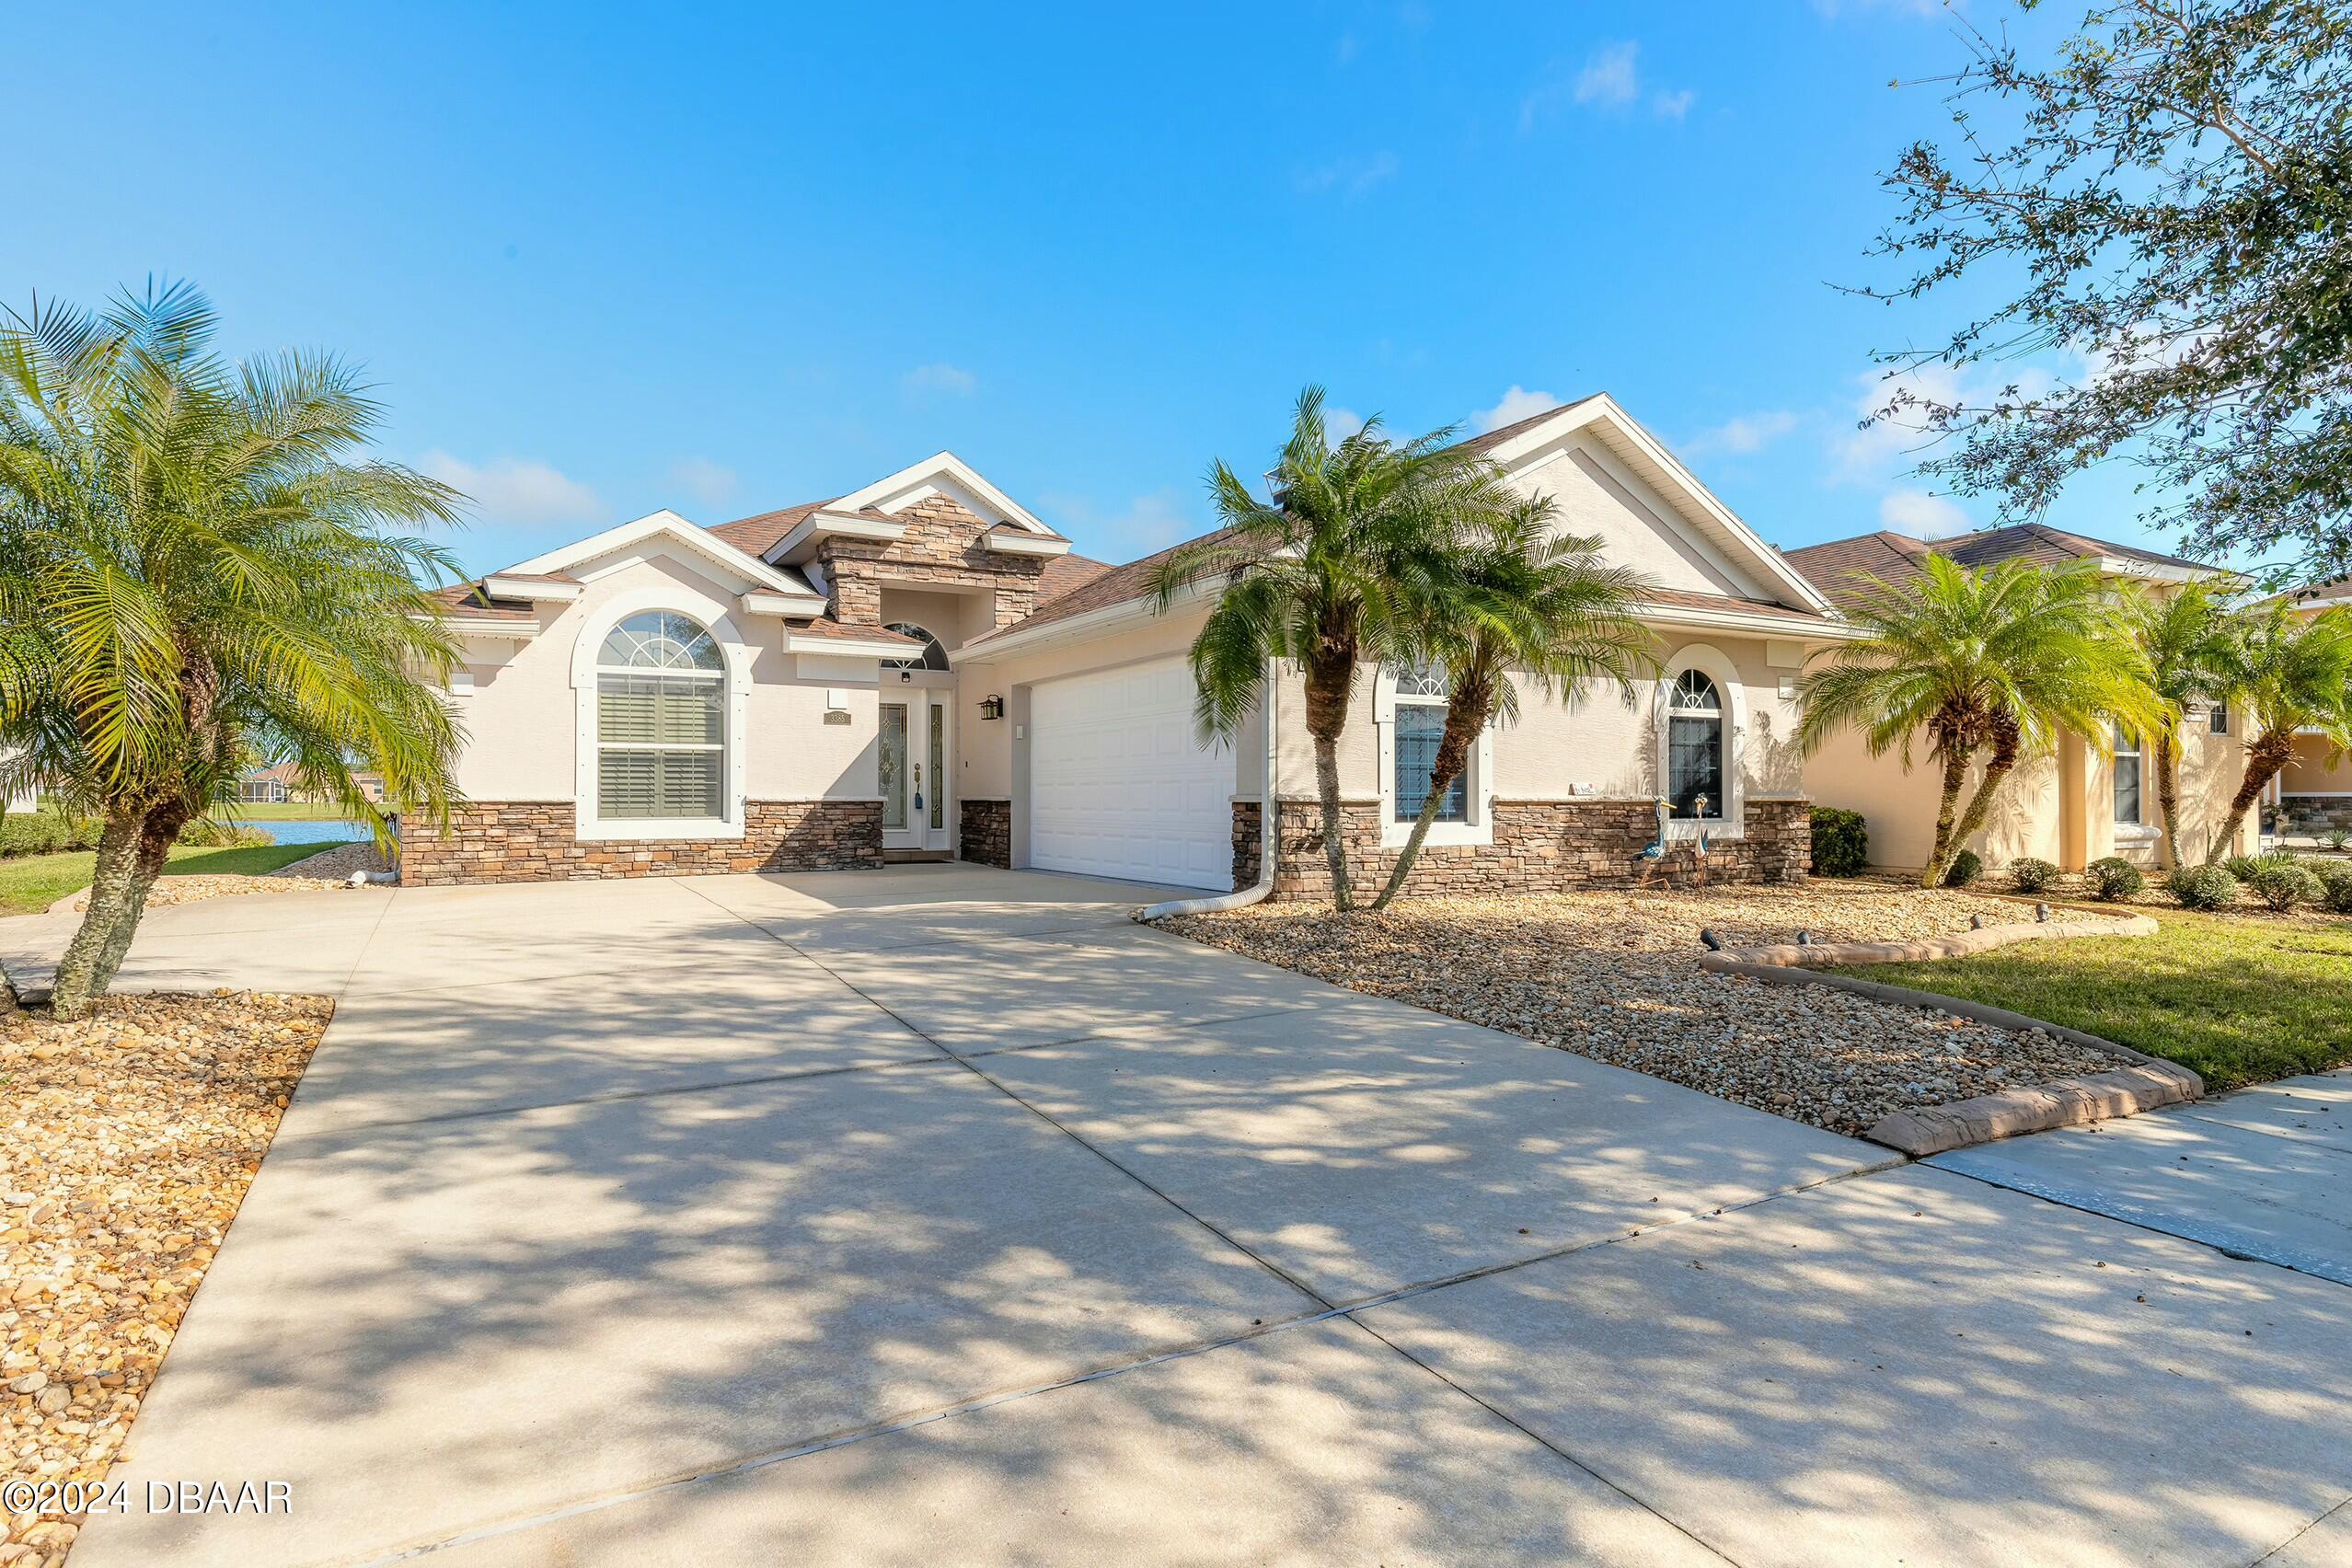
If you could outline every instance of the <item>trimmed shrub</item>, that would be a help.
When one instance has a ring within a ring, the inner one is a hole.
[[[2239,882],[2225,866],[2217,864],[2185,868],[2171,874],[2167,882],[2167,890],[2179,904],[2189,909],[2212,911],[2229,907],[2235,902]]]
[[[2025,857],[2012,862],[2009,868],[2015,890],[2021,894],[2030,894],[2042,893],[2056,885],[2061,874],[2058,866],[2038,858]]]
[[[182,831],[179,842],[184,845],[200,847],[258,847],[277,842],[267,831],[257,826],[234,824],[207,817],[190,824]]]
[[[1963,888],[1973,884],[1980,878],[1983,869],[1981,858],[1972,850],[1963,849],[1953,859],[1943,881],[1945,887]]]
[[[2145,887],[2145,877],[2138,867],[2121,858],[2110,856],[2093,862],[2087,868],[2092,891],[2098,899],[2111,902],[2124,900],[2138,894]]]
[[[103,824],[97,818],[71,818],[52,810],[45,809],[0,816],[0,859],[95,848]]]
[[[2322,888],[2320,905],[2330,913],[2352,914],[2352,863],[2330,860],[2315,864],[2310,869]]]
[[[2245,884],[2260,901],[2274,911],[2286,912],[2300,904],[2313,904],[2321,901],[2325,891],[2317,877],[2303,866],[2284,860],[2274,860],[2260,867]]]
[[[1811,864],[1813,874],[1835,877],[1850,877],[1862,874],[1867,864],[1868,843],[1866,823],[1862,813],[1850,810],[1816,805],[1811,808]]]

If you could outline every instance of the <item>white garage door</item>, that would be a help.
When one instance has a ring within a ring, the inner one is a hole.
[[[1181,658],[1038,685],[1032,692],[1030,861],[1038,868],[1221,890],[1231,886],[1231,798],[1237,775],[1230,748],[1204,746],[1194,736],[1193,681],[1187,663]]]

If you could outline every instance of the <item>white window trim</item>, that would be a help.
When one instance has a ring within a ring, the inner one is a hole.
[[[2146,747],[2136,736],[2128,748],[2124,744],[2125,728],[2118,722],[2110,732],[2115,745],[2109,767],[2110,813],[2117,829],[2148,827],[2153,834],[2154,824],[2147,824],[2148,811],[2147,790],[2149,783]],[[2139,816],[2126,820],[2116,813],[2116,784],[2120,775],[2120,760],[2130,757],[2135,762],[2139,781],[2137,792]],[[2127,836],[2119,832],[2118,838]]]
[[[1461,822],[1433,822],[1424,845],[1485,846],[1493,843],[1493,727],[1491,722],[1481,734],[1470,758],[1464,786],[1466,819]],[[1382,847],[1400,848],[1410,839],[1413,823],[1396,820],[1395,751],[1397,695],[1394,675],[1383,666],[1375,674],[1374,710]]]
[[[1668,819],[1666,836],[1669,842],[1695,839],[1703,828],[1711,839],[1737,840],[1744,837],[1746,790],[1744,779],[1744,744],[1747,725],[1747,692],[1734,662],[1719,649],[1706,643],[1687,644],[1672,653],[1654,684],[1653,723],[1653,765],[1656,796],[1665,796],[1668,780],[1668,733],[1676,681],[1684,672],[1696,669],[1713,684],[1724,709],[1724,773],[1728,801],[1715,803],[1716,815],[1706,819]]]
[[[677,583],[645,585],[599,602],[588,610],[572,654],[571,679],[575,696],[575,835],[581,841],[742,839],[745,830],[746,719],[753,652],[725,605]],[[726,664],[724,814],[719,819],[624,818],[606,821],[599,817],[597,698],[601,649],[611,629],[632,616],[656,610],[669,611],[698,621],[720,647]]]

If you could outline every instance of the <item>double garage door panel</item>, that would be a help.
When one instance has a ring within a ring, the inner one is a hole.
[[[1193,716],[1193,686],[1189,666],[1182,658],[1042,684],[1032,692],[1030,862],[1042,869],[1222,890],[1231,886],[1231,800],[1235,780],[1234,754],[1197,741]]]

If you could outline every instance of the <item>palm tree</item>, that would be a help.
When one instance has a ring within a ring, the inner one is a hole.
[[[1269,661],[1295,660],[1304,675],[1306,728],[1313,744],[1325,850],[1337,910],[1354,907],[1341,812],[1337,744],[1345,725],[1359,663],[1407,646],[1402,607],[1450,567],[1449,543],[1466,527],[1506,511],[1514,500],[1493,464],[1450,443],[1450,429],[1399,443],[1383,435],[1377,417],[1333,446],[1328,440],[1321,387],[1309,386],[1298,398],[1291,432],[1261,499],[1220,460],[1208,476],[1221,529],[1171,551],[1155,571],[1155,594],[1161,611],[1197,584],[1216,583],[1220,597],[1190,649],[1202,732],[1230,736],[1262,696]],[[1269,758],[1267,810],[1274,809]]]
[[[2176,804],[2181,728],[2190,706],[2215,701],[2227,649],[2229,619],[2216,595],[2206,583],[2191,583],[2171,594],[2136,593],[2125,601],[2127,617],[2150,670],[2150,692],[2160,715],[2149,734],[2155,767],[2158,799],[2164,834],[2162,848],[2164,870],[2177,870],[2181,860]]]
[[[1828,663],[1806,674],[1800,684],[1800,744],[1809,755],[1848,725],[1860,729],[1874,756],[1898,748],[1908,769],[1914,738],[1924,730],[1942,775],[1938,826],[1921,886],[1938,886],[1956,852],[1984,824],[1999,787],[2022,759],[2049,748],[2061,730],[2074,732],[2105,753],[2115,722],[2151,730],[2156,705],[2148,694],[2144,659],[2119,624],[2118,602],[2091,561],[2054,569],[2015,560],[1975,571],[1931,553],[1918,577],[1899,587],[1869,578],[1869,593],[1848,615],[1864,635],[1827,651]],[[1985,773],[1964,810],[1958,804],[1967,768],[1982,753]]]
[[[2352,745],[2352,613],[2337,607],[2301,618],[2281,599],[2234,615],[2224,645],[2218,687],[2222,698],[2248,710],[2253,721],[2245,746],[2247,764],[2244,778],[2233,796],[2222,827],[2208,848],[2208,863],[2223,859],[2252,805],[2290,759],[2294,738],[2300,731],[2316,732],[2340,751]]]
[[[421,582],[452,571],[442,549],[387,525],[454,520],[461,497],[398,466],[356,458],[379,414],[351,370],[330,357],[297,352],[232,363],[211,352],[216,317],[202,294],[180,284],[122,298],[97,314],[49,303],[0,319],[0,745],[73,810],[103,819],[88,908],[59,966],[52,1006],[58,1018],[83,1017],[105,992],[133,935],[150,888],[186,824],[233,796],[236,778],[258,759],[292,759],[302,782],[386,835],[386,822],[352,778],[354,758],[382,774],[387,797],[445,824],[458,734],[439,693],[457,654]]]
[[[1557,510],[1550,496],[1519,502],[1490,527],[1460,543],[1455,571],[1436,580],[1437,596],[1414,607],[1423,661],[1441,665],[1450,678],[1447,706],[1425,797],[1409,837],[1374,908],[1384,909],[1401,892],[1454,782],[1464,775],[1471,747],[1491,721],[1515,721],[1520,698],[1518,675],[1547,698],[1573,701],[1586,680],[1610,679],[1630,700],[1637,680],[1655,674],[1654,638],[1634,617],[1635,603],[1649,584],[1640,573],[1604,562],[1600,537],[1548,534]]]

